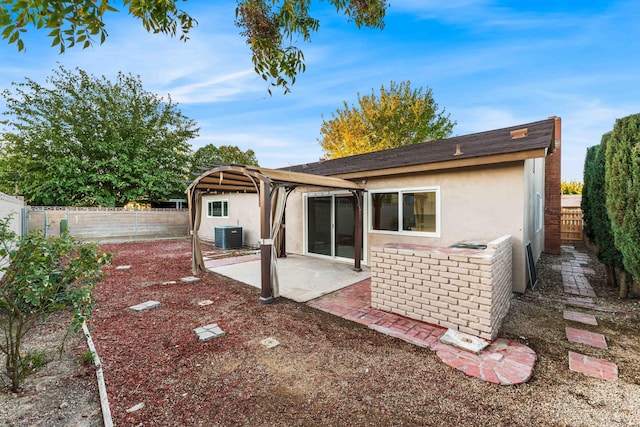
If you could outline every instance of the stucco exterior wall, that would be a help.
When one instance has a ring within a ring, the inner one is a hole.
[[[237,194],[203,195],[203,208],[200,229],[198,235],[203,241],[210,242],[214,242],[214,228],[217,226],[235,226],[242,227],[243,231],[243,245],[259,247],[260,231],[260,216],[259,199],[256,194],[242,193]],[[228,200],[228,218],[209,217],[207,210],[207,203],[214,200]]]
[[[454,329],[490,340],[496,338],[502,322],[508,311],[511,294],[511,269],[512,253],[510,236],[504,236],[489,243],[486,250],[476,250],[432,247],[419,245],[389,244],[373,247],[371,263],[372,272],[371,287],[371,307],[422,321]]]
[[[0,192],[0,218],[4,219],[10,214],[12,214],[11,225],[10,229],[18,235],[21,235],[22,229],[21,223],[22,217],[22,208],[26,206],[23,201],[14,197],[5,194]]]
[[[545,180],[544,176],[545,164],[545,159],[541,158],[529,159],[525,161],[524,173],[524,181],[525,195],[523,245],[530,241],[532,245],[533,258],[537,262],[544,248],[544,226]],[[525,283],[529,282],[528,274],[525,269]]]
[[[470,168],[396,177],[386,177],[369,179],[365,184],[366,190],[440,188],[440,213],[441,221],[439,237],[431,237],[374,231],[370,229],[371,214],[368,202],[370,195],[366,194],[364,220],[365,264],[370,259],[372,247],[392,243],[444,246],[467,240],[481,241],[486,243],[498,236],[507,234],[512,236],[513,260],[513,291],[524,292],[526,285],[526,263],[523,238],[523,222],[525,206],[524,183],[524,160],[498,166]],[[287,251],[295,253],[303,254],[304,219],[303,193],[320,189],[300,188],[290,195],[287,207]]]

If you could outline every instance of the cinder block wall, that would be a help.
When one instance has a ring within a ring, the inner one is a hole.
[[[491,340],[496,338],[502,321],[507,314],[512,291],[512,259],[511,236],[504,236],[489,243],[486,250],[461,249],[414,245],[390,244],[373,247],[370,263],[372,272],[371,285],[371,303],[372,307]]]
[[[101,242],[118,242],[161,239],[184,238],[189,235],[189,217],[188,210],[162,209],[131,211],[114,208],[55,208],[47,207],[29,212],[29,230],[43,229],[45,224],[48,224],[48,235],[60,235],[60,222],[66,219],[69,233],[78,240]]]

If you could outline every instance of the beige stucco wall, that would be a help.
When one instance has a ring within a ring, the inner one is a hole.
[[[470,168],[451,171],[427,173],[420,175],[368,179],[365,186],[368,190],[397,189],[414,189],[438,187],[440,191],[441,217],[440,237],[411,236],[394,233],[383,233],[369,230],[369,203],[365,204],[365,246],[370,253],[371,247],[392,243],[420,244],[424,245],[447,246],[460,241],[473,240],[488,242],[499,236],[507,234],[512,236],[513,258],[513,291],[524,292],[526,285],[526,264],[523,239],[523,219],[526,202],[524,192],[525,182],[523,174],[524,162],[520,161],[499,166]],[[304,221],[303,193],[315,190],[300,188],[290,195],[287,207],[287,251],[303,254]],[[366,253],[365,264],[371,254]]]
[[[255,194],[236,193],[238,194],[208,195],[203,196],[203,205],[202,218],[199,233],[199,237],[203,240],[209,242],[214,242],[214,228],[217,226],[238,226],[243,228],[243,244],[249,246],[259,246],[260,232],[260,216],[259,197]],[[229,218],[216,218],[207,216],[207,203],[214,200],[228,200]]]

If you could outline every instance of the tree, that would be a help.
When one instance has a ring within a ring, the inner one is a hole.
[[[294,43],[301,39],[306,42],[311,41],[311,34],[319,29],[319,20],[308,13],[312,0],[237,0],[235,21],[252,52],[252,59],[256,73],[275,87],[282,87],[285,93],[289,92],[297,74],[305,70],[303,53]],[[0,30],[4,39],[16,44],[19,50],[26,49],[23,38],[28,26],[49,31],[48,36],[52,38],[52,46],[58,46],[61,52],[80,43],[84,49],[94,44],[96,37],[101,44],[108,38],[104,20],[107,13],[118,11],[105,0],[0,0]],[[140,19],[146,31],[174,36],[179,35],[180,39],[187,40],[190,31],[198,22],[177,5],[180,0],[150,1],[123,0],[123,5],[131,16]],[[344,14],[358,27],[383,28],[383,20],[388,7],[387,0],[327,0],[338,12]]]
[[[46,87],[29,79],[0,93],[6,102],[4,131],[0,130],[0,140],[5,141],[0,151],[0,188],[13,191],[16,185],[29,203],[38,205],[107,206],[123,205],[130,201],[159,201],[184,192],[184,181],[189,171],[190,146],[188,141],[196,136],[198,131],[193,121],[184,116],[170,98],[166,101],[154,94],[144,90],[140,78],[119,73],[114,84],[104,77],[98,78],[78,69],[76,74],[61,67],[47,81]]]
[[[344,109],[338,109],[332,116],[331,120],[323,120],[320,132],[322,136],[319,142],[327,158],[331,159],[419,143],[425,141],[442,139],[450,136],[456,123],[451,121],[449,115],[445,115],[445,110],[440,111],[432,96],[431,88],[411,90],[409,80],[398,84],[392,81],[387,91],[383,85],[378,96],[372,91],[371,95],[362,96],[358,93],[358,106],[350,106],[344,101]]]
[[[4,335],[0,345],[0,351],[6,355],[6,373],[10,379],[13,392],[19,391],[22,382],[33,366],[33,353],[23,354],[21,350],[25,338],[35,325],[43,321],[51,314],[71,310],[70,330],[77,332],[85,319],[89,317],[94,304],[93,291],[96,283],[104,277],[100,268],[109,262],[111,255],[107,253],[100,253],[96,244],[76,244],[68,233],[60,237],[47,238],[37,231],[20,238],[9,228],[10,216],[0,220],[0,326]]]
[[[610,137],[606,144],[605,173],[606,205],[616,246],[622,254],[624,267],[636,280],[640,280],[640,225],[640,114],[635,114],[617,120]]]
[[[258,166],[258,162],[254,151],[250,149],[243,151],[236,146],[228,146],[224,145],[217,147],[212,144],[208,144],[196,150],[192,157],[192,174],[199,175],[203,172],[202,168],[212,168],[221,164],[234,164]]]
[[[578,181],[564,181],[564,179],[561,183],[562,194],[572,195],[575,194],[582,194],[583,188],[583,183]]]
[[[611,135],[608,133],[602,136],[601,145],[588,148],[585,162],[582,201],[583,218],[585,222],[584,231],[597,247],[598,251],[597,255],[600,261],[605,265],[607,276],[606,280],[608,285],[613,286],[618,285],[621,292],[621,297],[626,297],[627,284],[622,259],[622,255],[615,245],[610,221],[606,207],[605,180],[605,155],[607,143]]]

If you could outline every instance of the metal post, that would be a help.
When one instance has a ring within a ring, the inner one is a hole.
[[[260,187],[259,197],[260,203],[260,217],[261,239],[260,243],[261,259],[261,293],[260,300],[264,305],[273,302],[273,296],[271,278],[271,260],[272,252],[271,229],[271,201],[270,180],[261,177],[259,185]]]

